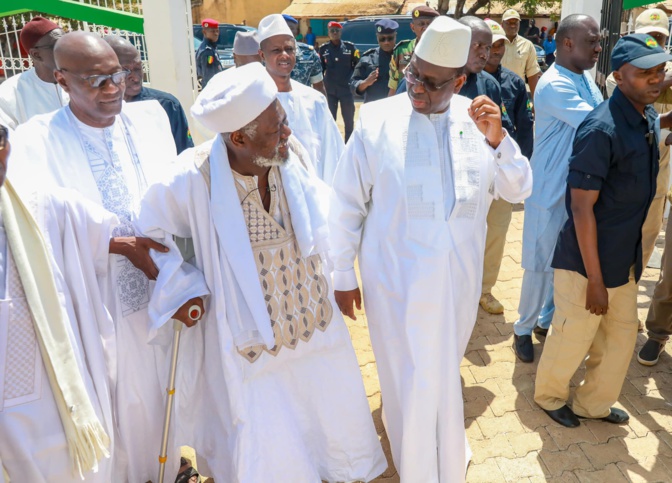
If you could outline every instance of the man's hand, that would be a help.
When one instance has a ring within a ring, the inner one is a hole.
[[[472,102],[468,111],[470,116],[477,126],[480,131],[484,134],[490,145],[493,149],[497,149],[504,137],[504,131],[502,127],[501,112],[501,108],[485,95],[482,95],[475,98]]]
[[[122,255],[129,259],[134,266],[143,272],[151,280],[155,280],[159,273],[158,269],[149,255],[149,250],[153,249],[166,254],[169,250],[167,247],[149,238],[137,237],[115,237],[110,240],[109,249],[110,253]]]
[[[595,281],[589,279],[586,291],[586,301],[585,308],[590,311],[591,314],[598,315],[603,315],[607,313],[608,307],[608,293],[603,281]]]
[[[353,320],[357,320],[354,312],[353,303],[359,311],[361,308],[361,293],[359,288],[347,291],[342,291],[334,290],[334,296],[337,304],[342,314],[349,317]]]
[[[366,84],[366,87],[369,87],[374,84],[378,77],[379,71],[378,67],[376,69],[371,72],[367,77],[363,83]]]
[[[205,313],[204,309],[203,300],[200,296],[189,300],[178,309],[172,317],[174,319],[179,321],[183,323],[188,327],[192,327],[203,317]],[[189,312],[190,308],[195,305],[198,306],[201,312],[199,316],[195,320],[191,318]]]
[[[670,133],[666,138],[664,143],[667,147],[668,146],[672,145],[672,133]]]

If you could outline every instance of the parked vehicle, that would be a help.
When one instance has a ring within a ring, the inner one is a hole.
[[[537,60],[540,67],[542,71],[546,71],[548,67],[546,63],[546,55],[544,49],[540,46],[536,44],[533,44],[535,48]]]
[[[255,28],[247,26],[230,24],[224,24],[220,23],[219,28],[220,34],[217,43],[217,52],[224,70],[234,66],[233,53],[233,43],[237,32],[242,31],[255,31]],[[203,40],[202,25],[193,25],[193,29],[194,39],[199,41],[199,45]]]
[[[348,21],[343,24],[342,36],[342,40],[353,42],[359,50],[362,53],[371,48],[378,47],[375,24],[378,21],[383,18],[388,18],[396,21],[399,25],[397,32],[397,42],[404,40],[416,38],[410,27],[411,19],[411,15],[384,15],[382,16],[369,16],[359,17]]]

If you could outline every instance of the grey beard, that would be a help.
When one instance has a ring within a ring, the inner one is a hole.
[[[280,166],[284,165],[288,161],[289,157],[285,159],[280,155],[277,149],[274,156],[270,158],[259,156],[257,156],[251,161],[256,165],[263,168],[267,167]]]

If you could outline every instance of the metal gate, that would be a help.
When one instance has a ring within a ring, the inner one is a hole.
[[[602,51],[597,64],[596,82],[605,98],[607,97],[606,86],[606,79],[611,71],[610,54],[620,37],[621,22],[623,11],[622,0],[603,0],[602,3],[601,22],[600,22],[602,38],[601,43]]]
[[[31,68],[32,64],[27,52],[20,46],[19,35],[23,25],[34,16],[41,15],[36,12],[0,17],[0,83],[7,78]],[[145,75],[145,82],[149,82],[149,76],[147,49],[144,35],[133,32],[111,28],[106,26],[76,20],[47,16],[59,24],[64,31],[83,30],[97,33],[102,36],[110,34],[121,36],[133,43],[140,53]],[[79,0],[80,2],[114,10],[122,10],[128,12],[139,13],[142,9],[140,0]]]

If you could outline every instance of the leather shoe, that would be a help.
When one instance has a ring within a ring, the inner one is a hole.
[[[534,355],[532,339],[530,335],[525,335],[519,336],[514,334],[514,350],[516,355],[521,361],[526,363],[530,363],[534,361]]]
[[[608,416],[601,418],[583,418],[586,419],[590,419],[603,421],[614,424],[623,424],[629,422],[629,417],[628,413],[623,410],[616,408],[612,407]]]
[[[570,408],[566,404],[560,408],[556,410],[547,410],[542,408],[548,415],[552,419],[556,422],[561,425],[570,428],[577,427],[581,424],[578,418]]]
[[[536,326],[533,331],[534,333],[540,337],[546,337],[548,333],[549,329]]]

